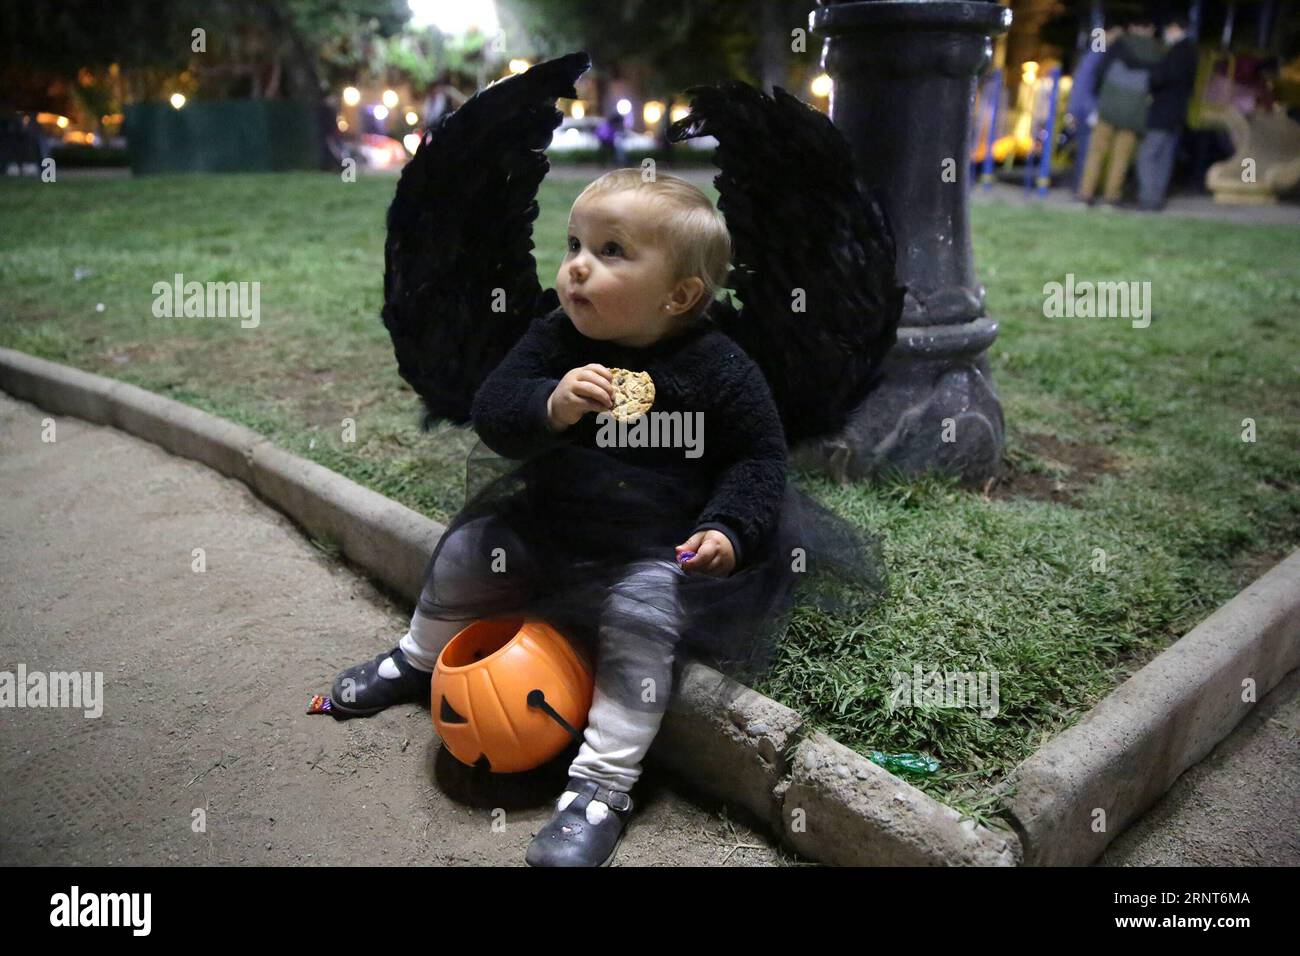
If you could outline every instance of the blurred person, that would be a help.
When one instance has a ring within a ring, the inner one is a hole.
[[[1092,132],[1082,179],[1077,198],[1091,205],[1096,202],[1096,191],[1104,164],[1108,168],[1102,196],[1109,205],[1119,205],[1127,172],[1145,128],[1149,97],[1149,71],[1161,60],[1162,50],[1155,38],[1155,23],[1148,17],[1139,17],[1131,21],[1124,33],[1109,47],[1097,77],[1097,122]]]
[[[460,106],[468,98],[451,81],[451,72],[446,71],[430,86],[423,104],[421,117],[424,129],[434,128],[443,116]]]
[[[602,119],[595,132],[601,145],[600,152],[602,165],[607,165],[612,161],[616,167],[620,168],[626,165],[626,154],[623,145],[624,116],[615,110]]]
[[[1090,39],[1088,48],[1079,59],[1075,67],[1070,94],[1067,105],[1067,113],[1072,119],[1076,134],[1077,147],[1072,184],[1072,188],[1077,192],[1080,187],[1092,129],[1097,121],[1097,79],[1107,51],[1116,43],[1122,32],[1119,24],[1113,24],[1104,32],[1104,42],[1096,49]]]
[[[1168,48],[1163,58],[1150,72],[1151,103],[1147,114],[1146,131],[1137,156],[1137,173],[1139,188],[1138,208],[1152,212],[1163,208],[1174,163],[1196,77],[1197,53],[1195,42],[1187,31],[1188,22],[1185,17],[1175,16],[1164,27],[1164,41]]]

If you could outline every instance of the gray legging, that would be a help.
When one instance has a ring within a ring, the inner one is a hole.
[[[568,772],[571,777],[593,780],[608,788],[629,792],[641,774],[641,763],[659,729],[672,687],[672,637],[679,632],[682,613],[675,586],[686,573],[670,558],[633,562],[605,600],[599,628],[594,694],[582,745]],[[537,559],[504,520],[491,514],[468,522],[449,532],[434,566],[430,570],[408,632],[400,641],[401,649],[415,667],[432,671],[443,646],[467,624],[466,620],[440,620],[433,609],[441,605],[472,606],[480,600],[497,607],[526,600],[531,591]],[[504,569],[492,568],[505,556]]]

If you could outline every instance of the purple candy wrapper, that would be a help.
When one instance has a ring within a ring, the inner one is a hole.
[[[332,713],[332,702],[329,696],[317,694],[313,695],[306,713],[309,714],[328,714]]]
[[[696,552],[687,550],[677,553],[677,559],[679,563],[684,563],[692,558],[696,556]]]

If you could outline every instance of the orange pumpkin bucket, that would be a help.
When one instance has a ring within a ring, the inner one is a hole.
[[[472,766],[485,759],[492,772],[511,773],[534,769],[552,759],[581,734],[593,699],[594,681],[589,663],[562,634],[540,619],[515,617],[476,621],[456,634],[441,651],[432,678],[431,712],[435,729],[449,751],[461,762]]]

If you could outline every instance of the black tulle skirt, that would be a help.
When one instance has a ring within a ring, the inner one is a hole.
[[[885,587],[879,545],[870,535],[826,509],[788,481],[776,525],[766,541],[727,577],[684,571],[677,565],[675,546],[687,540],[711,494],[712,481],[687,462],[677,471],[649,470],[594,448],[567,444],[525,461],[502,458],[478,441],[467,460],[465,505],[453,518],[429,561],[420,611],[445,621],[524,616],[545,619],[595,663],[597,685],[630,708],[671,709],[675,695],[659,692],[688,659],[697,660],[746,685],[768,672],[797,603],[812,603],[831,615],[881,596]],[[487,586],[474,588],[440,587],[439,573],[449,574],[443,552],[474,529],[475,571]],[[515,586],[499,586],[502,567],[508,570]]]

